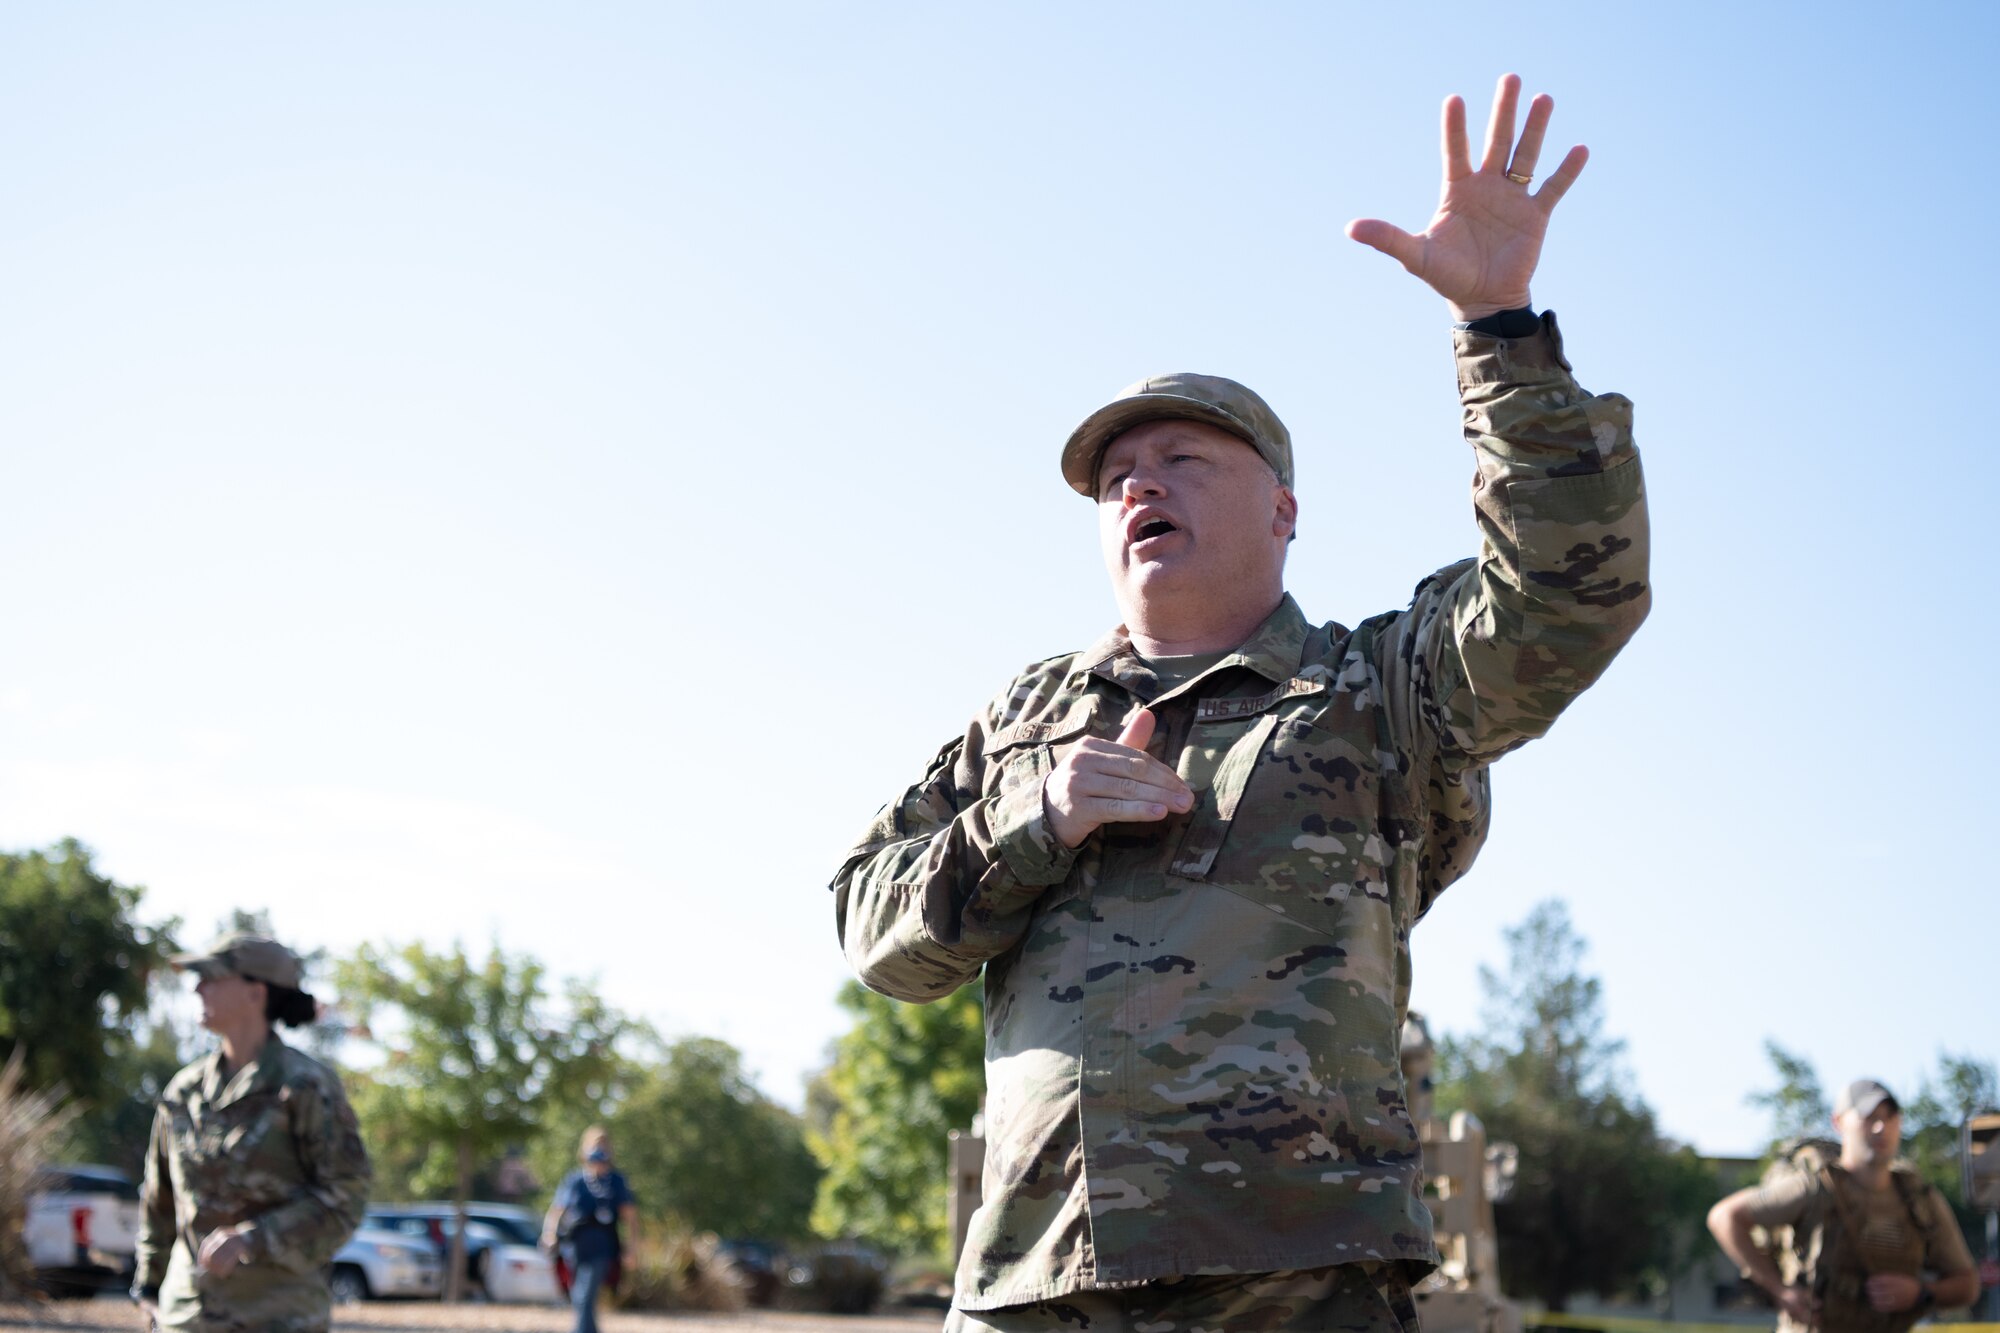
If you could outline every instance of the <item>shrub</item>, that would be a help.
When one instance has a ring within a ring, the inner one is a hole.
[[[24,1088],[23,1053],[18,1044],[0,1072],[0,1299],[18,1299],[33,1290],[33,1267],[23,1232],[27,1204],[38,1169],[45,1164],[77,1108],[65,1104],[60,1090],[40,1091]]]
[[[717,1238],[712,1234],[697,1234],[683,1230],[661,1230],[656,1227],[636,1246],[626,1249],[622,1281],[615,1301],[619,1308],[632,1310],[729,1312],[742,1309],[747,1301],[742,1285],[717,1253]]]

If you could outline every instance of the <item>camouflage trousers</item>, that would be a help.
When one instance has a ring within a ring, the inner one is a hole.
[[[1419,1333],[1419,1322],[1409,1283],[1397,1264],[1352,1263],[1314,1269],[1178,1278],[1121,1289],[1084,1291],[1031,1304],[984,1311],[952,1310],[944,1326],[945,1333]]]

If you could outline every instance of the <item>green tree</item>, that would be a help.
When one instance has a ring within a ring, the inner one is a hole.
[[[1808,1061],[1767,1038],[1764,1049],[1777,1079],[1777,1086],[1769,1090],[1752,1093],[1745,1098],[1746,1103],[1768,1111],[1772,1118],[1772,1149],[1787,1140],[1805,1137],[1826,1137],[1831,1134],[1831,1110],[1818,1076]]]
[[[1440,1110],[1469,1109],[1481,1117],[1493,1142],[1512,1142],[1520,1155],[1512,1191],[1495,1208],[1502,1282],[1512,1294],[1536,1297],[1558,1312],[1575,1293],[1659,1289],[1700,1252],[1691,1234],[1714,1192],[1705,1167],[1693,1153],[1662,1140],[1649,1107],[1623,1088],[1617,1059],[1623,1046],[1603,1033],[1601,983],[1580,970],[1585,947],[1561,902],[1540,904],[1521,925],[1505,933],[1510,961],[1505,975],[1481,968],[1488,1023],[1482,1034],[1468,1041],[1449,1039],[1440,1044]]]
[[[1980,1235],[1984,1225],[1981,1214],[1969,1206],[1964,1194],[1959,1149],[1959,1130],[1967,1115],[2000,1107],[2000,1079],[1992,1062],[1940,1052],[1936,1074],[1922,1077],[1917,1093],[1904,1108],[1904,1140],[1901,1151],[1930,1183],[1942,1192],[1968,1235]]]
[[[143,1171],[145,1153],[159,1101],[166,1085],[180,1068],[197,1057],[197,1043],[157,1012],[129,1032],[107,1033],[110,1055],[107,1091],[71,1127],[67,1149],[71,1158],[114,1166],[137,1178]]]
[[[569,983],[559,1004],[551,998],[543,966],[529,958],[507,956],[494,946],[483,963],[474,963],[460,946],[437,954],[413,944],[397,951],[366,946],[336,968],[337,983],[358,1024],[354,1036],[382,1047],[385,1060],[357,1084],[371,1148],[421,1144],[423,1157],[409,1177],[418,1188],[448,1190],[460,1213],[447,1277],[450,1299],[457,1299],[463,1275],[464,1208],[478,1164],[513,1145],[533,1140],[548,1110],[596,1099],[617,1070],[615,1044],[631,1026],[581,984]]]
[[[88,1108],[119,1091],[110,1076],[128,1042],[125,1028],[148,1008],[152,981],[172,951],[175,921],[148,927],[135,918],[145,890],[116,883],[93,869],[91,851],[71,838],[46,851],[0,854],[0,1061],[20,1051],[26,1087],[62,1088]]]
[[[984,1030],[980,989],[976,982],[931,1005],[907,1005],[876,994],[851,981],[840,990],[839,1003],[855,1017],[855,1026],[836,1043],[833,1062],[808,1101],[817,1113],[807,1139],[824,1169],[812,1215],[813,1229],[826,1236],[856,1236],[901,1253],[947,1259],[948,1130],[967,1128],[981,1106],[984,1090]]]
[[[585,1125],[601,1122],[612,1134],[617,1162],[647,1215],[667,1218],[689,1229],[728,1236],[796,1240],[810,1235],[810,1214],[821,1171],[806,1145],[801,1118],[760,1093],[744,1072],[741,1054],[727,1042],[708,1037],[689,1037],[657,1044],[627,1062],[610,1105],[570,1107],[560,1123],[553,1123],[531,1156],[538,1177],[551,1186],[575,1165],[575,1150]]]

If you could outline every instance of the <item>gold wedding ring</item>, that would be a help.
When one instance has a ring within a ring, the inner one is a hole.
[[[1505,173],[1509,180],[1524,186],[1530,184],[1533,178],[1532,174],[1523,174],[1510,170]]]

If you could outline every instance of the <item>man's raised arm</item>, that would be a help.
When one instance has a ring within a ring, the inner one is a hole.
[[[1452,96],[1443,106],[1443,196],[1426,230],[1413,234],[1374,218],[1351,222],[1348,235],[1395,258],[1442,296],[1461,325],[1454,334],[1466,435],[1476,454],[1475,507],[1483,545],[1478,559],[1425,582],[1411,610],[1386,628],[1378,657],[1399,722],[1448,771],[1483,763],[1546,731],[1569,701],[1596,680],[1644,618],[1650,603],[1647,517],[1627,398],[1614,394],[1595,396],[1576,385],[1552,315],[1532,315],[1530,289],[1551,213],[1584,168],[1588,150],[1573,147],[1539,190],[1530,190],[1554,103],[1546,95],[1535,98],[1517,140],[1515,133],[1520,81],[1510,74],[1500,80],[1480,165],[1470,161],[1463,100]]]

